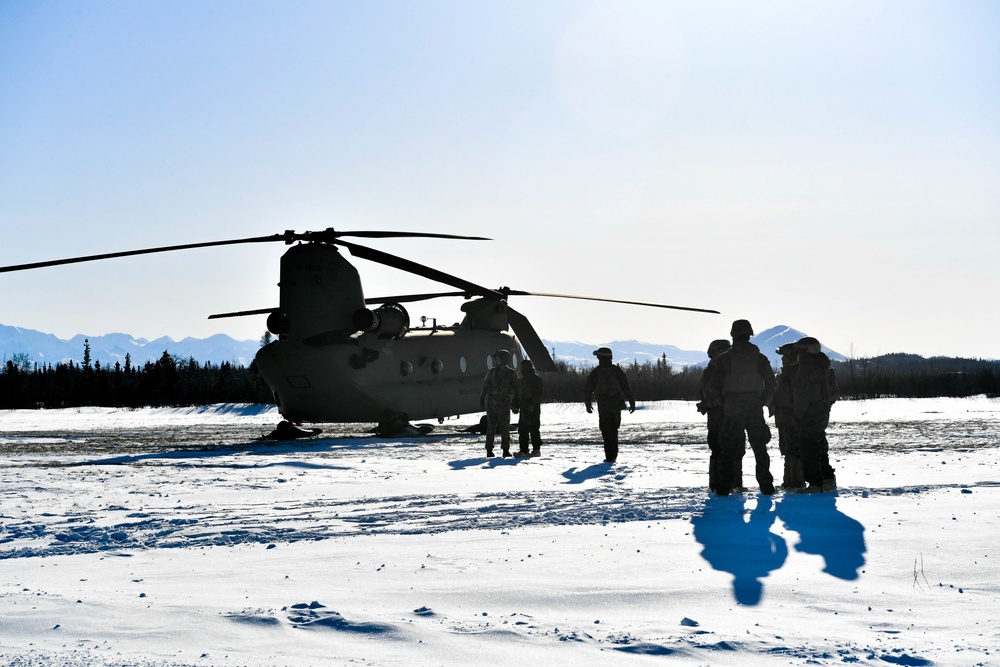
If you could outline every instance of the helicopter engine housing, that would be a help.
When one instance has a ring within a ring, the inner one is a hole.
[[[409,316],[407,310],[399,303],[387,303],[373,310],[363,308],[355,311],[352,321],[357,330],[366,333],[377,333],[379,338],[398,338],[406,333],[409,328]]]

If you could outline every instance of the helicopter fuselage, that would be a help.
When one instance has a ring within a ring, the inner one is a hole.
[[[371,333],[360,333],[338,340],[308,344],[300,341],[276,340],[261,348],[256,356],[257,367],[274,394],[280,412],[286,419],[296,422],[381,422],[393,417],[404,416],[409,419],[443,418],[482,411],[479,402],[483,381],[492,363],[492,356],[499,348],[510,351],[514,368],[525,357],[513,335],[502,331],[436,326],[412,329],[399,337],[384,337]]]

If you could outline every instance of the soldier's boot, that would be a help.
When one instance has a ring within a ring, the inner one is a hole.
[[[534,446],[530,454],[531,457],[536,457],[540,456],[540,446]]]
[[[827,478],[822,481],[821,489],[823,492],[827,492],[836,491],[837,487],[835,476],[834,478]]]
[[[772,475],[769,470],[759,470],[757,473],[757,478],[761,494],[770,496],[775,494],[776,490],[774,484],[774,480]]]
[[[486,456],[487,458],[491,458],[495,456],[494,454],[494,450],[491,448],[487,448],[486,451]]]
[[[509,448],[506,448],[502,449],[502,455],[505,459],[512,456],[510,451]]]
[[[742,452],[735,461],[733,466],[734,474],[732,482],[732,490],[736,492],[741,492],[749,490],[743,485],[743,459],[744,455]]]
[[[805,482],[801,460],[798,454],[788,453],[785,457],[784,478],[785,482],[781,485],[785,488],[801,488],[805,487]]]

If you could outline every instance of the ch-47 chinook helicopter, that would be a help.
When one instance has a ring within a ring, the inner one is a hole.
[[[345,236],[370,238],[415,237],[474,240],[490,240],[480,237],[410,232],[370,231],[340,232],[331,229],[313,232],[286,231],[276,235],[152,248],[2,267],[0,273],[138,255],[234,244],[282,242],[289,246],[280,261],[279,306],[257,310],[215,314],[209,318],[267,315],[267,329],[277,338],[259,349],[255,358],[257,368],[273,393],[279,411],[287,422],[378,422],[386,430],[412,419],[438,419],[482,411],[479,402],[482,384],[498,349],[509,350],[516,369],[526,352],[539,372],[557,371],[549,352],[528,320],[508,305],[508,297],[528,295],[580,299],[710,313],[719,311],[595,297],[522,291],[503,287],[491,289],[404,258],[343,240]],[[351,255],[449,285],[458,291],[365,298],[359,273],[339,249],[344,247]],[[433,324],[413,327],[403,303],[455,295],[465,298],[463,321],[450,327]]]

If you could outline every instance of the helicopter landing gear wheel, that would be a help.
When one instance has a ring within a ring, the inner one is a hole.
[[[409,418],[406,413],[398,412],[394,412],[387,410],[383,413],[375,432],[378,437],[389,438],[421,436],[426,435],[433,430],[433,426],[426,424],[422,424],[415,426],[409,422]]]
[[[375,433],[380,437],[397,437],[402,435],[406,435],[408,430],[413,428],[409,422],[409,416],[405,413],[386,410],[381,416]]]

